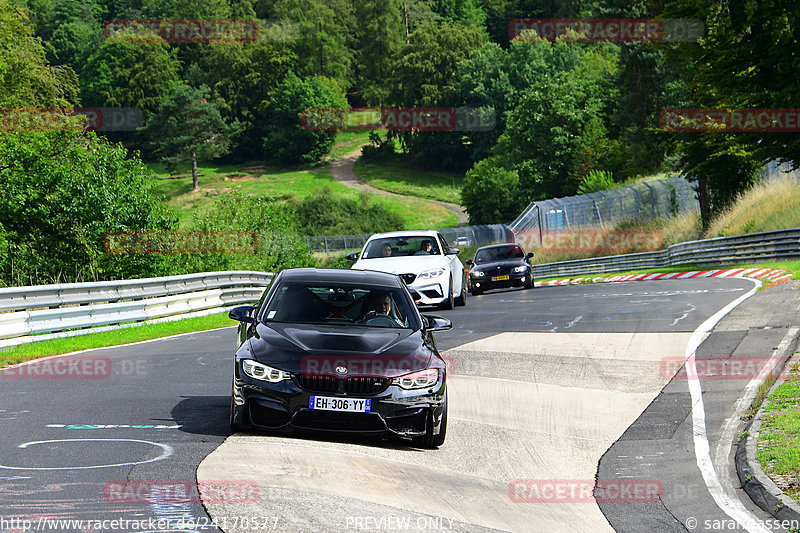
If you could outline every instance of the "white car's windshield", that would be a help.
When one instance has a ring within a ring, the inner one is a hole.
[[[329,325],[354,325],[372,327],[401,328],[416,328],[418,325],[408,296],[399,288],[347,285],[286,283],[278,287],[263,315],[265,322],[275,322]]]
[[[381,238],[372,240],[367,246],[361,258],[366,259],[393,257],[415,256],[440,255],[441,252],[435,238],[428,236],[410,236],[408,237],[401,237]]]

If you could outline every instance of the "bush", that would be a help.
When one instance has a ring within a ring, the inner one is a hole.
[[[237,189],[228,194],[221,195],[216,199],[213,208],[206,213],[194,217],[190,223],[190,230],[215,232],[238,231],[254,232],[258,234],[258,244],[256,253],[233,253],[181,255],[176,257],[173,268],[175,273],[205,272],[227,270],[251,270],[276,272],[285,268],[314,266],[314,262],[309,255],[305,240],[298,232],[294,220],[285,208],[285,204],[271,200],[266,197],[249,197]]]
[[[0,278],[7,284],[18,285],[148,276],[162,274],[165,264],[154,257],[108,254],[104,249],[104,238],[108,232],[132,230],[169,230],[177,224],[177,216],[150,194],[150,174],[137,155],[130,157],[121,145],[114,145],[92,133],[85,134],[72,130],[65,131],[0,133],[0,218],[6,243],[5,260],[0,262]]]
[[[368,193],[362,192],[358,198],[334,196],[327,186],[299,200],[294,200],[294,208],[300,231],[307,235],[333,235],[366,234],[399,230],[404,225],[399,215],[390,211],[382,204],[376,203]]]
[[[394,139],[384,139],[376,132],[369,132],[370,145],[365,145],[362,149],[362,159],[367,162],[372,162],[385,161],[392,158],[395,154],[395,143]]]
[[[462,188],[462,204],[469,214],[470,224],[489,224],[510,222],[518,215],[521,209],[519,198],[519,179],[516,171],[504,169],[498,158],[488,158],[477,163],[466,174]]]
[[[583,178],[577,190],[578,194],[587,194],[612,189],[616,187],[610,171],[602,170],[591,170],[587,176]]]

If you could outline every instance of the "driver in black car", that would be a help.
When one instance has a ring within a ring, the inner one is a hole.
[[[392,311],[392,301],[389,293],[385,291],[373,291],[366,299],[362,311],[362,315],[359,321],[364,322],[381,315],[386,315],[402,327],[402,323],[397,319],[391,315]]]

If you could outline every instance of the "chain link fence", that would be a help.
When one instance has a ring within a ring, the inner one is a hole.
[[[481,246],[506,242],[514,242],[514,235],[506,224],[498,224],[496,225],[481,225],[442,229],[438,230],[445,238],[451,246]],[[306,237],[309,253],[328,253],[348,251],[360,251],[370,235],[368,233],[359,235],[319,236],[312,236]]]

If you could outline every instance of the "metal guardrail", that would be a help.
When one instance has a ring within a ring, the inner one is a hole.
[[[693,264],[699,267],[714,265],[732,265],[766,261],[800,259],[800,228],[787,229],[686,242],[673,245],[661,251],[639,253],[583,259],[536,265],[532,269],[534,276],[540,278],[615,272],[630,270],[645,269],[684,264]]]
[[[0,345],[6,346],[36,341],[38,334],[69,331],[69,336],[93,332],[95,327],[189,315],[204,311],[222,310],[228,307],[257,300],[272,280],[274,274],[249,271],[229,271],[143,279],[2,288],[0,292],[0,340]]]

